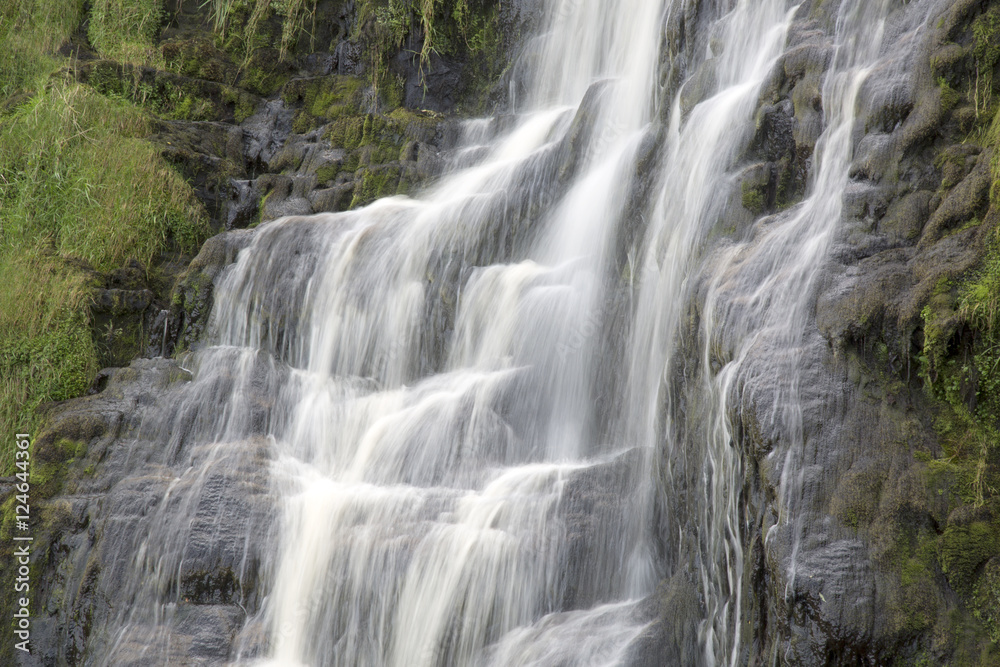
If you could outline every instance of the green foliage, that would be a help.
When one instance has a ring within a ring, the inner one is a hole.
[[[246,58],[250,57],[254,49],[261,46],[261,28],[271,15],[281,18],[281,35],[278,40],[280,48],[280,57],[284,58],[302,37],[310,37],[310,51],[315,46],[312,42],[312,32],[309,27],[315,21],[317,0],[276,0],[205,0],[212,10],[212,21],[216,32],[225,38],[236,38],[239,48]],[[242,25],[243,30],[237,30],[233,27]]]
[[[194,251],[209,232],[206,217],[183,178],[163,161],[155,147],[140,138],[147,130],[145,118],[133,107],[105,98],[78,84],[67,83],[52,86],[23,107],[0,128],[0,197],[3,240],[6,246],[29,247],[46,236],[60,254],[76,255],[102,270],[113,269],[131,257],[148,264],[161,249],[171,244],[185,251]]]
[[[390,106],[397,102],[399,87],[388,73],[387,62],[403,45],[409,35],[418,29],[421,37],[419,63],[421,68],[429,65],[431,54],[478,56],[495,47],[499,40],[496,27],[497,17],[496,12],[473,11],[468,0],[361,0],[358,5],[355,37],[367,42],[370,61],[369,76],[376,91],[389,90]]]
[[[941,537],[940,548],[940,560],[942,570],[955,590],[965,593],[970,593],[976,569],[996,552],[998,547],[996,528],[985,521],[977,521],[965,526],[949,526]]]
[[[762,214],[765,209],[765,202],[764,195],[761,188],[748,181],[744,181],[741,186],[742,194],[742,206],[755,215]]]
[[[142,137],[148,132],[148,119],[132,105],[100,95],[87,86],[58,79],[1,119],[0,126],[0,283],[6,287],[0,291],[0,425],[6,432],[31,431],[37,426],[35,412],[42,402],[67,399],[84,393],[99,366],[89,309],[95,278],[87,266],[102,270],[117,268],[132,257],[148,265],[166,248],[193,251],[208,234],[207,218],[188,185]],[[0,459],[0,469],[8,470],[10,461]]]
[[[33,91],[42,85],[49,74],[57,69],[59,62],[52,54],[64,43],[79,24],[83,0],[4,0],[0,5],[0,80],[0,102],[20,93]]]
[[[263,96],[268,96],[274,93],[284,85],[289,78],[286,72],[269,67],[257,54],[251,53],[244,62],[243,73],[240,83],[242,87],[251,92]]]
[[[159,64],[160,57],[154,43],[159,34],[164,15],[162,0],[92,0],[87,32],[90,43],[105,57],[122,62],[142,64]]]
[[[1000,558],[994,558],[985,566],[983,575],[976,584],[973,597],[974,605],[974,614],[986,627],[992,641],[996,644],[1000,644]]]
[[[921,312],[924,323],[924,347],[920,357],[921,375],[929,392],[940,402],[934,425],[947,458],[939,463],[945,464],[958,475],[958,493],[964,501],[980,507],[997,492],[997,467],[991,464],[1000,441],[996,428],[998,415],[997,370],[996,356],[1000,350],[996,345],[984,346],[977,342],[971,361],[958,357],[951,348],[951,338],[961,322],[975,325],[970,313],[981,305],[974,305],[967,299],[970,293],[980,291],[974,283],[964,287],[965,293],[957,313],[950,308],[948,294],[937,294]],[[986,328],[979,333],[988,337],[994,336],[995,329]]]
[[[978,116],[981,107],[986,111],[991,101],[993,85],[993,74],[1000,58],[1000,8],[994,7],[987,12],[978,17],[973,23],[973,55],[976,67],[976,79],[974,83],[974,99]]]
[[[0,426],[6,433],[33,432],[36,426],[34,413],[39,403],[67,399],[83,393],[97,370],[97,359],[91,336],[88,309],[91,285],[87,275],[44,249],[6,248],[0,253],[0,281],[5,287],[0,293]],[[5,449],[0,464],[3,474],[9,474],[13,452]]]

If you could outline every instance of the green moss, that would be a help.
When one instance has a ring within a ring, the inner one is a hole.
[[[0,540],[6,543],[10,541],[11,536],[14,534],[16,515],[15,507],[17,503],[15,495],[10,495],[0,506]]]
[[[324,136],[332,144],[337,147],[342,147],[348,150],[356,149],[362,142],[364,135],[364,127],[365,117],[361,116],[350,116],[336,119],[333,123],[331,123]]]
[[[397,132],[408,132],[413,133],[414,130],[423,131],[436,129],[441,120],[441,116],[429,111],[419,111],[403,108],[398,108],[388,114],[388,118],[394,123],[394,130]]]
[[[985,566],[983,574],[976,583],[973,596],[973,613],[985,626],[992,642],[1000,645],[1000,557],[995,557]]]
[[[935,288],[928,303],[922,310],[924,343],[919,362],[925,385],[937,404],[934,425],[948,461],[958,476],[958,492],[965,502],[982,507],[1000,488],[1000,475],[997,459],[1000,436],[996,426],[1000,423],[1000,318],[996,309],[1000,285],[1000,256],[995,230],[981,269],[958,284],[943,280]],[[955,335],[963,329],[969,333],[960,340]]]
[[[961,94],[950,86],[948,81],[943,77],[939,77],[937,81],[940,94],[941,103],[943,111],[948,112],[957,106],[961,99]]]
[[[742,195],[742,203],[743,207],[755,215],[761,214],[765,209],[765,198],[761,188],[745,180],[741,185]]]
[[[259,64],[251,64],[245,69],[239,82],[241,86],[253,93],[263,96],[269,96],[278,90],[288,79],[288,75],[284,73],[272,71]]]
[[[380,91],[388,109],[395,109],[403,106],[405,97],[405,80],[401,75],[390,74],[385,80]]]
[[[295,115],[292,126],[292,131],[297,134],[304,134],[315,128],[317,125],[317,119],[305,111],[299,110]]]
[[[942,605],[938,595],[935,580],[937,569],[937,536],[931,531],[906,527],[896,540],[894,548],[891,552],[891,560],[895,560],[894,567],[900,574],[900,588],[891,591],[890,604],[890,623],[897,632],[918,633],[925,631],[938,623]]]
[[[955,590],[964,593],[971,592],[977,568],[984,563],[996,553],[998,548],[996,527],[982,521],[977,521],[965,526],[949,526],[941,537],[940,548],[940,560],[942,570]]]
[[[351,207],[361,206],[380,198],[396,193],[400,178],[398,169],[387,167],[364,171],[359,184],[354,191]]]
[[[54,451],[45,456],[36,454],[30,477],[33,494],[36,499],[50,498],[57,494],[62,488],[66,478],[69,466],[77,459],[85,455],[87,446],[85,443],[62,438],[55,443]]]
[[[222,98],[224,103],[233,107],[234,121],[240,124],[256,112],[257,100],[251,95],[243,90],[227,86],[222,89]]]
[[[223,117],[219,110],[211,99],[204,98],[192,92],[165,86],[170,92],[160,97],[152,107],[165,117],[181,120],[196,121],[219,120]]]
[[[307,113],[317,118],[326,119],[333,119],[352,114],[357,114],[361,106],[364,83],[360,78],[349,76],[332,75],[321,78],[291,81],[282,89],[282,97],[286,104],[301,104]]]
[[[841,521],[855,529],[870,525],[877,515],[879,500],[884,480],[884,473],[880,470],[871,468],[857,472],[849,472],[840,483],[834,496],[832,511]]]
[[[340,170],[339,166],[333,165],[328,165],[318,169],[316,172],[317,183],[326,183],[335,179]]]
[[[237,75],[237,68],[227,53],[217,48],[210,39],[199,36],[166,42],[160,47],[166,69],[184,76],[231,85],[235,82]]]

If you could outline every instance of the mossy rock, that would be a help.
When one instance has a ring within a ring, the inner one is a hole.
[[[206,241],[201,250],[184,273],[180,275],[171,295],[171,334],[177,349],[188,349],[198,341],[207,328],[213,300],[214,280],[225,267],[234,262],[238,253],[251,242],[254,233],[249,230],[235,230],[214,236]]]
[[[253,53],[244,66],[237,84],[251,93],[265,97],[273,95],[290,79],[294,70],[292,65],[286,60],[281,59],[279,51],[272,48],[257,48]]]
[[[741,205],[755,216],[760,215],[770,208],[770,201],[772,189],[771,185],[773,170],[770,163],[760,163],[747,168],[744,172],[740,183]]]
[[[951,525],[946,528],[940,540],[940,555],[941,569],[954,589],[963,594],[970,594],[980,566],[997,554],[999,546],[997,525],[983,520],[976,520],[964,525]]]
[[[351,204],[352,208],[364,205],[383,197],[397,193],[400,181],[400,169],[398,165],[386,165],[363,171],[359,182],[353,193]]]
[[[188,77],[207,80],[223,84],[233,84],[237,79],[239,70],[228,54],[215,46],[214,41],[207,35],[196,35],[186,38],[178,38],[162,43],[160,49],[167,68],[174,72]]]
[[[347,115],[358,114],[363,102],[364,81],[358,77],[342,75],[331,75],[329,76],[291,80],[282,88],[281,97],[288,106],[301,106],[304,112],[317,119],[332,120]]]
[[[31,480],[33,497],[38,500],[52,497],[61,490],[67,473],[69,463],[84,456],[90,443],[107,431],[108,425],[102,416],[82,411],[61,415],[53,422],[46,424],[33,442]]]
[[[852,470],[842,477],[832,501],[832,513],[844,523],[855,529],[869,526],[877,516],[882,488],[885,478],[885,471],[878,466],[873,465],[867,468],[857,471]]]
[[[122,64],[112,61],[95,61],[81,64],[76,72],[78,78],[104,95],[112,98],[126,100],[164,118],[192,121],[211,121],[240,122],[251,115],[259,104],[259,99],[250,93],[226,84],[185,76],[174,72]]]
[[[982,575],[976,583],[973,594],[972,607],[974,616],[984,624],[992,642],[1000,645],[1000,556],[994,556],[984,566]]]

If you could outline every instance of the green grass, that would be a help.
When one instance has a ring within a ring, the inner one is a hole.
[[[80,396],[90,384],[100,363],[90,310],[94,290],[103,281],[101,275],[135,259],[152,268],[164,251],[193,253],[209,232],[207,217],[186,181],[163,160],[158,149],[143,138],[150,132],[149,115],[125,100],[109,98],[73,79],[69,60],[57,54],[82,23],[82,2],[61,0],[16,0],[0,3],[0,285],[0,427],[5,433],[34,432],[39,427],[37,409],[40,404]],[[96,0],[91,6],[87,32],[94,46],[106,57],[149,64],[157,55],[153,45],[160,28],[161,0]],[[0,475],[10,472],[12,451],[0,447]]]
[[[378,92],[385,88],[388,97],[398,96],[398,90],[393,87],[394,81],[388,70],[387,64],[390,57],[397,52],[414,29],[419,30],[422,40],[419,55],[419,67],[429,66],[431,54],[456,56],[465,55],[474,59],[496,49],[498,41],[497,14],[471,8],[468,0],[362,0],[358,3],[355,38],[365,42],[370,60],[368,71],[370,82]],[[490,71],[497,66],[497,62],[482,62],[482,66]]]
[[[83,394],[97,371],[97,357],[91,337],[88,309],[91,281],[85,272],[74,268],[41,245],[37,248],[7,249],[0,254],[0,280],[5,287],[0,293],[0,426],[4,433],[35,432],[35,410],[41,402],[62,400]],[[4,450],[4,468],[10,465],[9,452]]]
[[[975,80],[972,84],[973,99],[977,115],[989,108],[993,89],[993,73],[1000,58],[1000,8],[994,7],[987,12],[978,17],[973,23],[973,56],[975,63]]]
[[[48,238],[58,254],[81,258],[99,270],[111,270],[132,257],[148,265],[160,250],[171,245],[190,253],[208,232],[206,219],[184,179],[163,162],[156,148],[141,138],[147,131],[147,118],[129,104],[104,97],[85,86],[71,82],[56,82],[5,119],[0,134],[0,195],[3,245],[13,248],[33,247],[41,238]]]
[[[92,0],[87,32],[90,43],[104,57],[122,62],[138,64],[153,64],[162,67],[162,57],[155,45],[165,14],[162,0]]]
[[[89,309],[94,271],[111,271],[133,258],[150,267],[164,249],[193,252],[209,232],[206,215],[182,177],[163,161],[155,147],[141,138],[147,130],[147,120],[135,107],[107,98],[76,82],[57,81],[0,121],[0,284],[5,285],[0,300],[0,427],[7,432],[34,426],[34,410],[41,402],[66,399],[83,393],[96,372],[97,354],[91,331]],[[0,458],[0,469],[10,462]]]
[[[65,42],[80,23],[83,0],[4,0],[0,5],[0,80],[0,102],[21,93],[34,91],[47,76],[59,66],[61,60],[52,55]]]

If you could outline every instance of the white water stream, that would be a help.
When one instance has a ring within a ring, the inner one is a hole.
[[[641,603],[678,570],[692,571],[701,597],[700,654],[705,665],[740,663],[743,555],[740,499],[743,471],[729,423],[740,392],[758,382],[777,386],[772,414],[798,442],[796,352],[814,301],[817,277],[836,233],[851,154],[857,91],[879,54],[888,1],[845,0],[838,16],[836,53],[823,88],[826,129],[817,146],[807,198],[793,208],[760,221],[741,240],[716,234],[758,102],[760,86],[786,47],[787,33],[799,5],[781,0],[703,3],[701,20],[711,37],[690,65],[714,61],[712,90],[683,113],[681,93],[663,101],[660,74],[665,26],[694,5],[680,0],[550,0],[545,30],[530,46],[538,67],[512,130],[487,120],[469,123],[464,163],[418,198],[393,197],[353,212],[278,220],[264,225],[217,284],[210,342],[186,361],[196,376],[162,426],[177,433],[172,449],[186,462],[139,545],[128,586],[137,602],[108,633],[108,665],[133,629],[143,624],[166,636],[190,522],[211,467],[223,459],[268,466],[269,493],[279,504],[266,522],[246,526],[245,539],[269,544],[258,573],[259,603],[236,640],[233,663],[277,666],[620,665],[651,620]],[[793,445],[783,466],[784,521],[794,529],[796,451]],[[696,288],[702,302],[694,346],[687,340]],[[245,442],[266,433],[265,454],[256,459]],[[621,252],[625,229],[638,230]]]

